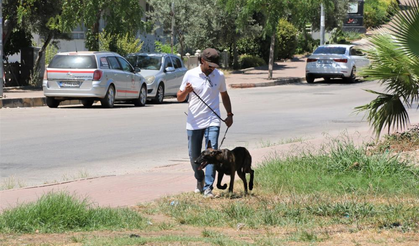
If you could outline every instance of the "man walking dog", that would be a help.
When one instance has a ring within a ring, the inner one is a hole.
[[[228,128],[233,124],[233,116],[230,98],[227,92],[224,74],[218,69],[219,57],[219,52],[211,48],[206,48],[202,53],[200,59],[200,66],[190,70],[185,74],[179,90],[177,93],[177,100],[181,102],[186,100],[189,95],[187,122],[186,127],[187,131],[189,155],[191,163],[197,183],[196,193],[204,193],[204,197],[213,197],[212,190],[215,177],[215,169],[213,164],[210,164],[205,167],[205,172],[202,170],[198,170],[199,165],[195,163],[196,158],[201,154],[203,140],[205,137],[205,149],[210,140],[213,149],[218,149],[218,140],[221,122],[219,104],[219,96],[220,94],[225,109],[227,113],[227,117],[224,121]]]

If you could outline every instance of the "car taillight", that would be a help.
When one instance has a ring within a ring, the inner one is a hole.
[[[308,57],[307,62],[315,62],[318,60],[313,58],[309,58]]]
[[[348,59],[334,59],[335,62],[347,63]]]
[[[94,80],[96,81],[101,79],[102,75],[102,71],[100,70],[95,70],[93,76],[93,80]]]
[[[46,69],[45,68],[43,79],[46,80],[48,79],[48,73]]]

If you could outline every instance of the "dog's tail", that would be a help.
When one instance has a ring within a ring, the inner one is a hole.
[[[220,189],[225,190],[227,188],[227,184],[222,185],[219,183],[217,183],[217,188]]]

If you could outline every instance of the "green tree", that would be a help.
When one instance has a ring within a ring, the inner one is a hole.
[[[152,7],[154,9],[146,14],[151,20],[154,27],[154,31],[157,31],[159,29],[163,31],[163,35],[170,40],[171,33],[172,29],[172,21],[174,17],[175,22],[174,29],[174,36],[179,44],[179,53],[183,55],[185,47],[185,37],[191,27],[197,24],[196,22],[197,18],[200,14],[200,9],[196,1],[182,0],[178,0],[174,1],[174,12],[172,12],[172,1],[168,1],[150,0],[149,3]]]
[[[378,80],[380,84],[385,87],[385,92],[368,91],[379,96],[367,104],[356,108],[357,112],[366,111],[368,120],[374,129],[378,137],[385,126],[389,133],[392,128],[405,129],[410,120],[406,108],[412,107],[412,104],[419,101],[419,2],[411,0],[408,9],[397,13],[390,28],[392,34],[377,34],[370,39],[374,49],[366,50],[367,55],[371,61],[372,65],[361,74],[371,80]]]
[[[125,56],[128,54],[132,53],[136,53],[140,51],[143,45],[143,41],[142,43],[140,39],[137,39],[127,33],[125,35],[123,34],[117,34],[113,35],[109,34],[104,31],[99,34],[99,51],[110,51],[115,52],[123,56]]]
[[[82,24],[87,27],[86,38],[86,47],[90,50],[99,50],[99,28],[100,20],[103,19],[105,23],[104,30],[110,35],[127,34],[131,37],[135,37],[138,31],[143,29],[145,25],[141,18],[144,14],[144,11],[140,5],[138,0],[91,0],[87,1],[81,0],[63,0],[62,13],[57,17],[59,24],[55,27],[64,32],[70,32],[76,27]]]
[[[306,48],[310,45],[308,41],[310,39],[306,29],[306,25],[311,25],[313,30],[320,30],[320,6],[323,2],[325,9],[325,29],[329,31],[337,27],[341,27],[347,12],[349,0],[294,0],[289,2],[289,10],[290,12],[288,20],[290,22],[301,32],[304,37],[302,41],[305,43],[302,46],[304,50],[310,50]]]
[[[15,1],[5,1],[3,6],[6,13],[5,17],[7,21],[7,25],[5,25],[5,36],[4,40],[6,52],[8,55],[16,53],[22,48],[31,46],[31,33],[35,33],[39,34],[43,42],[38,54],[33,70],[33,75],[38,74],[41,68],[41,64],[40,60],[43,56],[46,48],[53,38],[64,38],[69,37],[56,30],[54,30],[51,24],[54,22],[54,17],[61,12],[62,0],[37,0]],[[41,80],[39,76],[32,76],[31,84],[38,86],[41,84]]]
[[[286,16],[287,12],[287,5],[289,1],[283,0],[238,0],[240,1],[232,0],[222,0],[221,2],[226,6],[227,10],[231,11],[233,9],[238,8],[241,10],[238,16],[237,23],[240,28],[247,24],[250,18],[256,13],[260,13],[264,16],[263,29],[263,34],[271,37],[269,56],[269,64],[268,62],[269,70],[268,79],[272,79],[274,59],[275,40],[276,36],[275,34],[277,25],[280,19]]]

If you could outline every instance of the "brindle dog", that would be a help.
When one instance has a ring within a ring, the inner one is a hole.
[[[246,178],[246,173],[250,173],[249,190],[253,189],[254,170],[251,169],[252,158],[249,152],[246,148],[242,147],[237,147],[232,150],[224,149],[218,150],[211,148],[211,144],[209,141],[207,150],[202,151],[201,155],[194,162],[199,165],[198,170],[202,170],[206,165],[210,164],[214,164],[215,168],[218,173],[217,184],[217,188],[223,190],[227,188],[227,184],[221,185],[222,177],[223,179],[224,174],[231,176],[229,188],[229,192],[233,192],[234,183],[235,175],[235,171],[242,180],[244,185],[245,194],[249,193]]]

